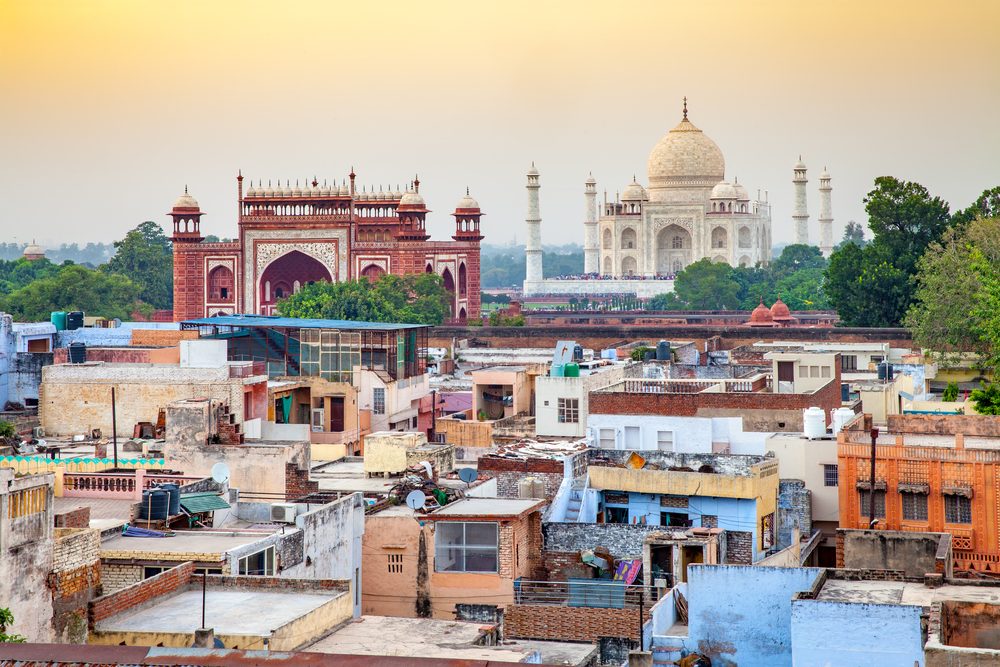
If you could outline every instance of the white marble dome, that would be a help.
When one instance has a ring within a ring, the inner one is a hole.
[[[187,188],[185,188],[185,192],[175,201],[173,208],[191,208],[198,209],[199,205],[196,199],[187,192]]]
[[[422,196],[415,192],[409,191],[403,194],[399,202],[399,206],[424,206],[425,202]]]
[[[645,201],[649,199],[645,188],[640,184],[634,180],[634,181],[624,188],[621,198],[622,202],[633,201]]]
[[[472,197],[468,192],[460,199],[456,206],[456,210],[467,209],[479,209],[480,206],[477,200]]]
[[[735,186],[727,181],[721,181],[713,187],[711,194],[711,199],[738,199],[738,192]]]
[[[733,184],[733,189],[735,190],[738,201],[750,201],[750,196],[748,191],[743,185],[738,182]]]
[[[665,135],[651,151],[648,161],[648,180],[651,188],[703,186],[714,184],[724,179],[725,163],[723,155],[717,144],[694,125],[685,117],[679,124]]]

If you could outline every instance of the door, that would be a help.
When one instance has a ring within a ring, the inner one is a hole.
[[[794,362],[788,361],[778,361],[778,378],[779,382],[794,382]]]
[[[335,396],[330,398],[330,432],[342,432],[344,429],[344,396]]]
[[[641,448],[640,437],[640,427],[635,427],[625,426],[625,446],[626,450],[638,450]]]

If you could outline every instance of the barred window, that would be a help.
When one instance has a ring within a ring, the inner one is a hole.
[[[880,490],[876,490],[875,495],[875,514],[876,518],[885,518],[885,491]],[[862,517],[870,517],[869,491],[863,490],[859,490],[859,497]]]
[[[839,483],[839,479],[838,464],[823,464],[824,472],[824,486],[831,487],[836,487]]]
[[[579,422],[579,399],[573,398],[558,398],[558,423],[572,423],[574,424]]]
[[[857,355],[841,355],[841,365],[842,371],[857,371]]]
[[[385,414],[385,388],[377,387],[373,389],[373,414]]]
[[[387,554],[387,565],[389,573],[402,573],[403,569],[403,554]]]
[[[965,496],[953,495],[945,495],[945,523],[966,524],[972,524],[971,509],[971,500]]]
[[[920,493],[911,493],[901,492],[902,506],[902,517],[904,520],[925,521],[928,519],[928,508],[927,495]]]

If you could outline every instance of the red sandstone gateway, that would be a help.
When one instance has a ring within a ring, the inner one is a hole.
[[[186,187],[169,214],[173,221],[174,283],[174,321],[241,312],[273,315],[277,301],[310,283],[321,280],[338,281],[389,274],[438,273],[452,294],[451,321],[456,324],[480,317],[480,222],[482,215],[478,202],[466,192],[454,210],[455,232],[451,241],[432,241],[426,230],[427,205],[419,192],[420,180],[414,179],[406,191],[358,187],[353,169],[340,186],[321,184],[315,179],[303,184],[252,185],[244,192],[242,175],[237,176],[239,209],[238,236],[233,242],[206,243],[200,231],[201,209]]]

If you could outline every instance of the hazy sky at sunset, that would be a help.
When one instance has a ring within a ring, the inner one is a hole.
[[[207,214],[202,231],[228,237],[236,233],[236,170],[250,179],[343,179],[354,164],[360,184],[402,185],[419,173],[435,238],[452,233],[450,213],[467,185],[482,204],[487,242],[524,241],[524,174],[533,159],[540,170],[544,243],[582,242],[583,182],[590,170],[611,197],[636,175],[644,183],[647,155],[659,138],[679,121],[682,95],[689,98],[691,120],[719,144],[727,160],[727,177],[770,192],[776,242],[791,240],[791,167],[801,153],[808,166],[812,240],[817,241],[818,173],[825,164],[832,173],[836,239],[848,219],[865,220],[861,199],[877,175],[891,175],[918,181],[959,209],[1000,180],[1000,3],[996,0],[939,2],[866,0],[825,2],[803,0],[603,2],[414,2],[186,2],[0,0],[0,240],[55,242],[117,239],[143,219],[166,223],[164,214],[187,183]]]

